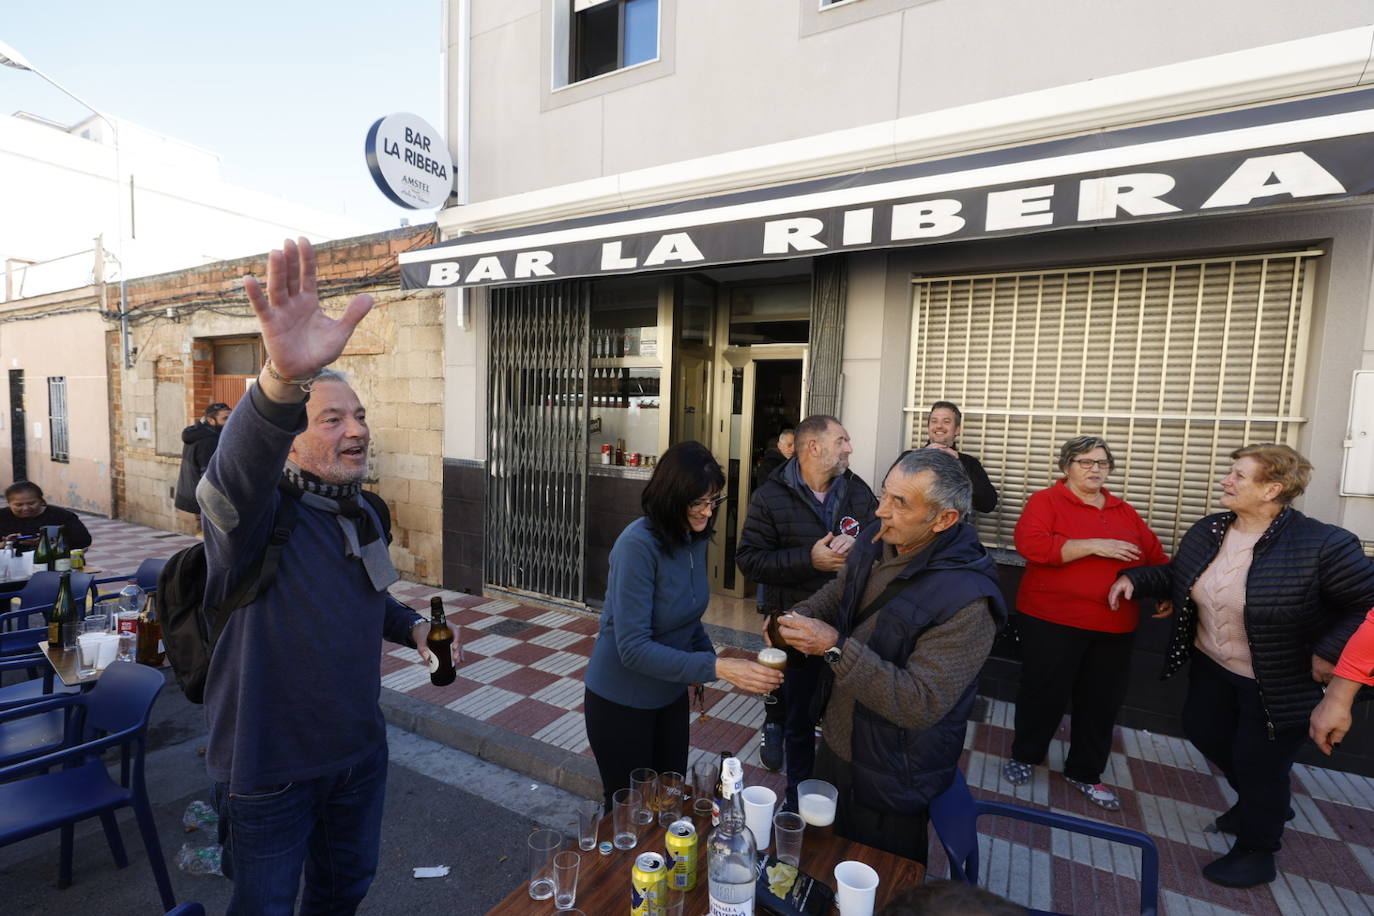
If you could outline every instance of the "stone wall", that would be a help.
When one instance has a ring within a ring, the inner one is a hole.
[[[442,556],[442,485],[443,297],[440,291],[400,291],[396,254],[432,243],[432,226],[398,230],[317,246],[319,287],[325,310],[337,317],[355,294],[367,292],[378,301],[334,367],[349,374],[367,412],[372,435],[369,487],[379,493],[391,509],[394,539],[391,558],[405,577],[435,585],[440,581]],[[195,517],[175,510],[172,500],[180,462],[180,429],[198,418],[209,400],[214,340],[257,336],[257,323],[241,287],[246,273],[265,278],[265,255],[131,281],[128,288],[134,366],[124,370],[119,333],[106,335],[114,414],[113,426],[115,514],[123,519],[169,530],[194,532]]]

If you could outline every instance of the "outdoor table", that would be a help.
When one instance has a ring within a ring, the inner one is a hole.
[[[86,690],[98,680],[102,672],[98,671],[84,677],[79,674],[79,653],[75,648],[68,650],[51,646],[47,640],[38,642],[39,648],[63,684],[67,686],[80,686]]]
[[[897,892],[923,882],[924,868],[920,863],[836,836],[831,827],[816,827],[807,825],[803,838],[801,870],[834,889],[833,869],[840,861],[857,860],[874,867],[880,878],[875,907],[875,913]],[[580,852],[581,859],[575,907],[593,916],[628,913],[630,908],[631,869],[636,856],[649,850],[665,854],[665,827],[646,828],[647,840],[642,838],[633,850],[612,850],[610,855],[602,856],[598,850],[578,851],[575,836],[566,847]],[[699,836],[698,878],[695,889],[686,895],[683,916],[702,916],[709,911],[707,863],[704,851],[706,838],[712,830],[709,817],[692,817]],[[522,881],[502,902],[487,912],[489,916],[556,916],[553,899],[537,901],[530,898],[526,881]],[[612,831],[611,817],[602,818],[598,840],[610,839]],[[521,867],[526,867],[524,847],[510,851],[513,858],[518,856]]]

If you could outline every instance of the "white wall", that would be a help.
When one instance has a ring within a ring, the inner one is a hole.
[[[96,134],[93,140],[27,118],[0,116],[0,197],[6,218],[0,222],[0,261],[11,258],[60,262],[30,269],[18,298],[87,285],[93,281],[92,241],[100,235],[110,256],[121,256],[121,215],[124,277],[143,276],[266,251],[287,236],[305,235],[320,241],[365,234],[366,226],[221,181],[217,156],[182,142],[120,121],[117,194],[115,148],[103,123],[96,121],[76,126]],[[106,280],[121,276],[112,259],[108,261]],[[135,181],[131,207],[128,182]]]

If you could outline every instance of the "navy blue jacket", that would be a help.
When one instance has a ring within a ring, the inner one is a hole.
[[[860,703],[855,704],[851,747],[854,801],[867,807],[910,815],[923,813],[931,800],[950,785],[960,756],[977,686],[975,677],[942,719],[927,729],[903,729]],[[1000,630],[1008,615],[996,566],[970,525],[960,523],[939,534],[931,545],[917,554],[896,579],[908,583],[883,605],[875,628],[866,645],[886,662],[905,667],[924,633],[949,621],[962,608],[983,597]],[[850,560],[836,628],[845,638],[858,627],[858,609],[874,563],[881,555],[882,543],[872,543],[876,525],[861,532]]]

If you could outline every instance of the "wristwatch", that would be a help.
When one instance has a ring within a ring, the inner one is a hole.
[[[842,655],[842,650],[846,637],[842,635],[840,635],[835,645],[825,650],[822,654],[823,659],[828,663],[832,665],[838,663]]]

